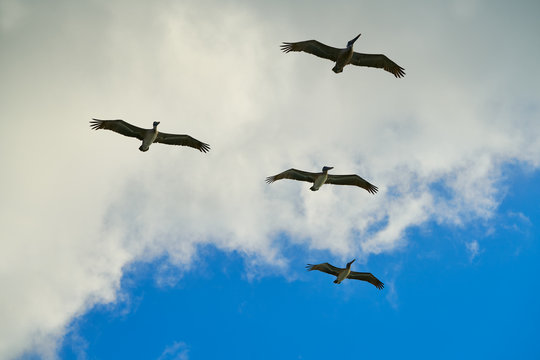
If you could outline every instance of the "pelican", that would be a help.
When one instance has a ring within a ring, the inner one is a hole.
[[[328,170],[334,169],[332,168],[334,167],[324,166],[321,173],[315,173],[303,171],[292,168],[276,175],[272,176],[266,178],[266,182],[269,184],[281,179],[290,179],[314,183],[310,190],[317,191],[323,184],[350,185],[358,186],[368,191],[369,193],[374,194],[378,191],[378,188],[359,176],[354,174],[348,175],[334,175],[328,174]]]
[[[349,64],[369,67],[380,68],[393,74],[396,78],[400,78],[405,75],[404,68],[399,66],[383,54],[366,54],[353,52],[353,43],[362,35],[360,34],[348,42],[346,48],[340,49],[328,46],[316,40],[311,40],[292,43],[285,42],[280,46],[282,51],[286,53],[293,51],[301,51],[336,62],[332,70],[336,73],[341,73],[344,67]]]
[[[138,149],[143,152],[148,151],[151,144],[155,142],[171,145],[179,145],[192,147],[206,153],[210,150],[210,146],[207,144],[195,139],[188,135],[170,134],[157,131],[157,126],[161,123],[154,120],[152,129],[143,129],[119,119],[115,120],[102,120],[93,118],[90,122],[90,127],[95,130],[102,129],[112,130],[113,131],[126,136],[136,138],[142,141],[142,145]]]
[[[359,272],[351,271],[351,265],[357,259],[353,259],[353,260],[347,263],[346,268],[338,268],[328,263],[314,264],[307,264],[306,268],[309,271],[317,270],[336,276],[336,280],[334,280],[334,283],[339,284],[345,279],[353,279],[366,281],[372,284],[380,290],[384,287],[384,284],[379,280],[372,274],[367,272]]]

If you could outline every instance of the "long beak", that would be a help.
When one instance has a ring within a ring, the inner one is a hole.
[[[353,43],[362,35],[360,34],[358,35],[350,41]]]

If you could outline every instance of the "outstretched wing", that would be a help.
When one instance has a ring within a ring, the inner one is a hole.
[[[327,184],[344,185],[349,185],[358,186],[365,189],[370,193],[375,194],[378,190],[378,188],[370,183],[359,176],[354,174],[350,175],[335,175],[329,174],[326,182]]]
[[[366,54],[354,52],[350,63],[354,65],[361,66],[380,68],[393,74],[396,78],[400,78],[405,75],[404,68],[401,67],[384,55],[380,54]]]
[[[352,279],[366,281],[372,284],[378,288],[380,291],[384,286],[384,284],[372,274],[367,272],[359,272],[351,271],[347,278]]]
[[[286,53],[293,51],[302,51],[323,58],[333,61],[336,61],[340,53],[340,49],[328,46],[315,40],[307,40],[309,41],[304,41],[292,43],[285,42],[280,46],[282,51]]]
[[[344,269],[338,268],[328,263],[322,263],[320,264],[314,264],[316,265],[311,264],[307,264],[306,268],[307,268],[308,271],[318,270],[332,275],[337,276],[340,271]]]
[[[290,179],[309,182],[314,182],[316,178],[321,174],[317,173],[313,173],[299,170],[292,168],[276,175],[267,177],[265,181],[269,184],[275,181],[282,179]]]
[[[200,151],[205,153],[209,151],[211,146],[198,140],[188,135],[171,134],[159,132],[154,142],[172,145],[188,146],[196,149]]]
[[[93,118],[90,122],[90,127],[95,130],[102,129],[112,130],[113,131],[126,136],[136,138],[143,141],[146,130],[133,125],[119,119],[115,120],[102,120]]]

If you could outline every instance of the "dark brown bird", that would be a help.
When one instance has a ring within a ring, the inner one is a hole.
[[[149,150],[150,145],[155,142],[171,145],[189,146],[205,153],[210,150],[210,146],[188,135],[171,134],[160,132],[156,129],[160,122],[154,121],[152,129],[143,129],[119,119],[115,120],[108,120],[92,119],[90,127],[95,130],[102,129],[111,130],[122,135],[136,138],[142,141],[142,145],[138,149],[144,152]]]
[[[376,287],[380,290],[384,287],[384,284],[372,274],[367,272],[359,272],[351,271],[351,266],[355,259],[346,264],[346,268],[339,268],[332,265],[328,263],[324,263],[313,265],[308,263],[306,267],[308,271],[317,270],[336,276],[334,283],[339,284],[345,279],[352,279],[366,281],[370,283]]]
[[[397,78],[402,78],[405,74],[404,69],[391,60],[383,54],[366,54],[354,52],[353,47],[354,42],[362,35],[360,34],[347,43],[347,47],[342,49],[332,47],[315,40],[310,40],[292,43],[284,42],[281,46],[282,51],[286,53],[293,51],[301,51],[336,62],[332,70],[336,73],[342,72],[344,67],[349,64],[383,69],[393,74]]]
[[[303,171],[292,168],[276,175],[265,178],[268,184],[281,179],[290,179],[314,183],[310,190],[317,191],[323,184],[348,185],[357,186],[363,188],[374,195],[378,190],[378,188],[359,176],[354,174],[348,175],[334,175],[328,174],[328,171],[334,168],[326,166],[322,168],[322,172],[316,173]]]

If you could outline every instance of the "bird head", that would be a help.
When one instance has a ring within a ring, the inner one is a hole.
[[[327,172],[332,169],[333,169],[333,167],[325,166],[322,168],[322,171],[326,173]]]
[[[353,259],[353,260],[347,263],[347,268],[350,268],[353,262],[355,262],[356,259]]]
[[[158,121],[154,121],[153,123],[153,127],[155,128],[161,123]]]
[[[355,41],[359,38],[361,34],[358,35],[347,43],[347,47],[349,47],[353,45]]]

